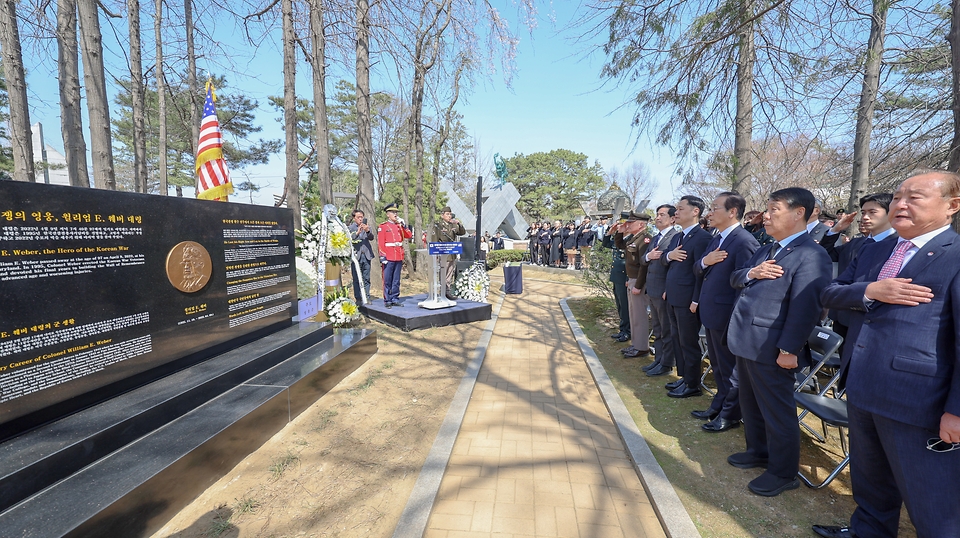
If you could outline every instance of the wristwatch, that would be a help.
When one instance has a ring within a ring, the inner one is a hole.
[[[790,352],[785,350],[781,348],[780,347],[779,351],[781,355],[787,355],[791,354]]]

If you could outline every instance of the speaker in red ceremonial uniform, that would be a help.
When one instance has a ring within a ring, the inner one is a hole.
[[[413,237],[412,231],[399,216],[397,204],[388,204],[385,210],[388,219],[377,228],[377,237],[383,280],[385,306],[388,308],[401,305],[399,300],[401,271],[404,257],[403,241]]]

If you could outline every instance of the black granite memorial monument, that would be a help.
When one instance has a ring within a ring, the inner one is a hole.
[[[286,209],[6,181],[0,181],[0,528],[20,536],[136,536],[149,533],[376,352],[376,333],[368,330],[333,331],[327,324],[292,322],[297,310],[293,215]]]

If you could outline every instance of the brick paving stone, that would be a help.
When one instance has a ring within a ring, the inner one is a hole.
[[[546,537],[604,537],[657,538],[665,536],[560,308],[559,299],[582,292],[581,288],[541,282],[529,282],[522,296],[506,296],[450,458],[424,536],[441,538]]]

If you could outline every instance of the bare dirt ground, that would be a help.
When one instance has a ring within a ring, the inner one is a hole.
[[[378,331],[380,352],[207,490],[156,533],[154,537],[390,537],[483,329],[487,321],[406,333],[378,323],[366,323]],[[402,295],[424,292],[426,284],[404,278]],[[492,291],[490,301],[497,301],[498,295]]]

